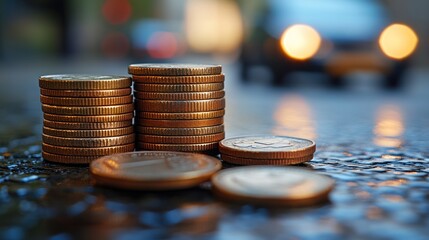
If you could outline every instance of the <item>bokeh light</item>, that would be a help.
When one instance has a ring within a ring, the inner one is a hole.
[[[178,42],[174,34],[169,32],[155,32],[149,39],[147,45],[147,47],[148,53],[151,57],[156,58],[166,59],[174,57],[177,53],[178,51]]]
[[[130,19],[132,10],[131,6],[128,0],[106,0],[103,5],[102,7],[102,11],[103,15],[108,22],[115,25],[124,23],[128,21]]]
[[[413,53],[417,46],[418,42],[418,37],[411,27],[406,26],[408,25],[400,24],[392,24],[385,29],[381,34],[379,39],[379,43],[380,47],[384,53],[389,57],[395,59],[403,59],[407,57]]]
[[[112,32],[107,34],[101,43],[101,49],[104,56],[110,58],[121,58],[126,57],[130,49],[130,45],[128,37],[123,33],[119,32]]]
[[[320,47],[321,43],[321,38],[318,32],[313,28],[307,25],[300,24],[296,24],[291,26],[284,31],[280,39],[280,42],[283,52],[293,59],[304,60],[308,59],[312,57],[316,54]]]

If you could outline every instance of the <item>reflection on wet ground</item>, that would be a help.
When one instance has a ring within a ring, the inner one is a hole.
[[[37,78],[39,70],[22,75],[28,93],[25,97],[8,93],[8,99],[2,100],[1,113],[8,116],[1,119],[0,179],[0,239],[27,239],[31,238],[78,239],[132,239],[136,238],[155,239],[161,238],[196,239],[347,239],[426,239],[429,232],[429,165],[428,139],[429,113],[426,96],[409,90],[400,93],[372,92],[360,92],[348,89],[342,92],[323,89],[295,88],[272,88],[256,84],[245,86],[240,85],[233,66],[225,69],[227,77],[227,107],[226,124],[228,137],[246,134],[277,134],[313,138],[317,141],[318,149],[313,160],[302,166],[332,177],[337,183],[328,203],[307,208],[269,208],[244,204],[230,204],[217,200],[211,195],[209,182],[188,190],[168,192],[137,192],[123,191],[96,186],[89,175],[87,167],[61,165],[44,162],[40,154],[40,106],[38,100]],[[126,74],[126,69],[115,67],[106,70],[98,65],[93,69],[104,69],[102,73]],[[2,84],[16,92],[12,83]]]

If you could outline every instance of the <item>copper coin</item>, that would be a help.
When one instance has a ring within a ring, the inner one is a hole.
[[[172,152],[140,151],[142,152],[124,153],[101,157],[91,163],[90,168],[90,172],[97,182],[114,187],[127,189],[150,190],[159,190],[180,189],[192,187],[196,186],[203,182],[207,181],[211,176],[221,168],[220,161],[216,158],[201,154]]]
[[[276,159],[263,159],[245,158],[230,156],[225,154],[221,154],[221,159],[225,161],[226,162],[239,165],[294,165],[309,161],[313,158],[313,154],[306,156],[294,158]]]
[[[50,121],[69,122],[79,122],[88,123],[119,122],[132,120],[134,116],[133,112],[130,112],[130,113],[111,115],[86,116],[63,115],[50,114],[46,113],[43,114],[43,118]]]
[[[120,128],[107,129],[87,130],[80,130],[82,129],[77,130],[57,129],[44,126],[43,129],[43,133],[47,135],[59,137],[72,138],[90,138],[105,137],[109,137],[120,136],[130,134],[134,132],[134,128],[132,126]]]
[[[136,142],[136,145],[137,149],[147,150],[160,151],[169,151],[190,152],[196,152],[209,151],[213,150],[218,149],[218,142],[209,143],[191,144],[158,144],[152,143]]]
[[[87,138],[70,138],[51,136],[46,134],[42,134],[42,139],[44,143],[57,146],[74,147],[82,147],[82,148],[86,147],[90,148],[95,147],[106,147],[119,145],[123,145],[135,142],[135,137],[134,133],[128,135],[109,137]]]
[[[153,135],[141,134],[137,134],[137,141],[148,143],[174,144],[187,144],[206,143],[219,141],[225,138],[225,133],[221,132],[223,133],[219,133],[207,135],[185,136],[167,136]]]
[[[43,151],[48,153],[61,155],[78,156],[101,156],[113,154],[118,153],[129,152],[133,151],[135,147],[134,143],[123,145],[104,147],[90,148],[70,147],[56,146],[44,143],[42,143],[42,149]]]
[[[226,95],[224,91],[199,92],[177,93],[168,93],[146,92],[141,92],[137,91],[133,94],[137,99],[150,100],[184,100],[198,100],[217,99],[222,98]]]
[[[163,92],[165,93],[170,92],[168,93],[176,92],[174,93],[183,92],[203,92],[216,91],[223,90],[224,88],[224,83],[217,83],[195,84],[141,84],[135,83],[134,86],[134,90],[138,91],[151,92]]]
[[[263,135],[261,136],[248,136],[231,138],[222,140],[219,144],[219,151],[223,154],[240,158],[267,159],[274,159],[295,158],[307,156],[312,154],[315,152],[316,146],[314,141],[305,139],[283,136],[267,136]]]
[[[131,78],[123,76],[112,76],[92,75],[70,74],[65,74],[63,75],[47,75],[39,77],[39,87],[47,89],[54,89],[61,90],[59,89],[74,90],[96,90],[113,89],[117,89],[126,88],[131,86]]]
[[[131,103],[129,104],[120,105],[102,106],[92,106],[78,107],[58,106],[42,104],[42,109],[44,113],[47,113],[61,115],[111,115],[127,113],[133,112],[135,106]]]
[[[225,111],[226,110],[222,109],[220,110],[204,112],[181,113],[169,113],[147,112],[143,112],[137,111],[136,114],[138,118],[152,119],[169,120],[188,120],[207,119],[223,117],[225,115]]]
[[[97,122],[93,123],[77,122],[58,122],[54,121],[44,120],[43,122],[43,126],[57,129],[81,130],[92,130],[107,129],[120,128],[132,126],[132,120],[117,122]]]
[[[143,119],[139,118],[136,120],[136,124],[141,126],[158,127],[180,128],[183,127],[187,128],[198,127],[206,127],[211,126],[220,125],[224,123],[223,117],[219,117],[221,118],[206,119],[192,120],[163,120]]]
[[[176,64],[172,63],[160,64],[142,63],[144,64],[133,64],[129,65],[128,69],[128,73],[135,75],[145,75],[178,76],[209,75],[213,75],[220,74],[222,70],[221,65],[214,65],[192,64]]]
[[[215,83],[224,82],[225,78],[226,77],[222,74],[217,74],[219,75],[208,75],[186,76],[165,76],[135,75],[134,74],[132,78],[135,83],[169,84],[190,84],[211,83]]]
[[[100,157],[102,156],[80,156],[68,155],[64,155],[54,154],[43,151],[42,150],[42,155],[43,159],[52,162],[67,164],[87,164]]]
[[[140,111],[153,112],[193,112],[210,111],[219,110],[225,108],[225,98],[219,99],[203,100],[181,101],[175,101],[153,100],[142,100],[136,99],[135,104],[136,102],[136,110]]]
[[[59,106],[100,106],[117,105],[133,103],[133,95],[115,97],[95,98],[77,98],[57,97],[53,97],[41,95],[40,98],[41,102],[44,104],[54,105]]]
[[[138,124],[136,127],[136,133],[143,134],[157,135],[168,136],[186,136],[203,135],[220,133],[224,132],[224,125],[220,125],[205,127],[183,128],[177,128],[153,127],[138,126]]]
[[[268,205],[295,206],[302,206],[315,204],[320,202],[327,201],[329,194],[334,187],[334,181],[329,177],[296,167],[270,166],[247,166],[225,169],[212,176],[213,191],[217,196],[226,200],[238,202]]]
[[[110,97],[125,96],[130,95],[132,91],[130,87],[126,87],[128,88],[115,89],[107,90],[61,90],[47,89],[41,88],[40,91],[41,94],[46,96],[59,97],[72,97],[76,98],[80,97],[91,98]]]

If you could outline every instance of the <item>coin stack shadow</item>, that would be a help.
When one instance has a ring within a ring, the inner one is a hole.
[[[135,139],[134,130],[132,124],[134,107],[131,92],[131,79],[127,77],[76,75],[51,75],[40,77],[39,82],[41,97],[42,109],[44,113],[42,142],[42,155],[45,160],[61,163],[72,164],[86,164],[99,157],[112,154],[133,151]]]
[[[218,142],[225,138],[223,119],[225,108],[224,76],[221,72],[221,66],[216,65],[150,64],[131,64],[128,72],[133,75],[136,112],[135,131],[137,135],[136,146],[137,150],[175,151],[214,154],[218,154]]]

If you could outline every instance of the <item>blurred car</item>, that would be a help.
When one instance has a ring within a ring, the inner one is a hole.
[[[331,84],[337,86],[342,85],[344,76],[355,71],[371,71],[381,73],[389,87],[396,87],[400,86],[402,76],[407,67],[409,58],[417,45],[417,37],[412,29],[405,25],[390,25],[391,21],[382,5],[374,0],[268,0],[266,4],[264,13],[256,19],[250,31],[246,35],[240,57],[242,68],[242,81],[248,81],[249,68],[255,65],[265,65],[272,71],[274,84],[284,84],[284,76],[294,71],[315,71],[328,73]]]

